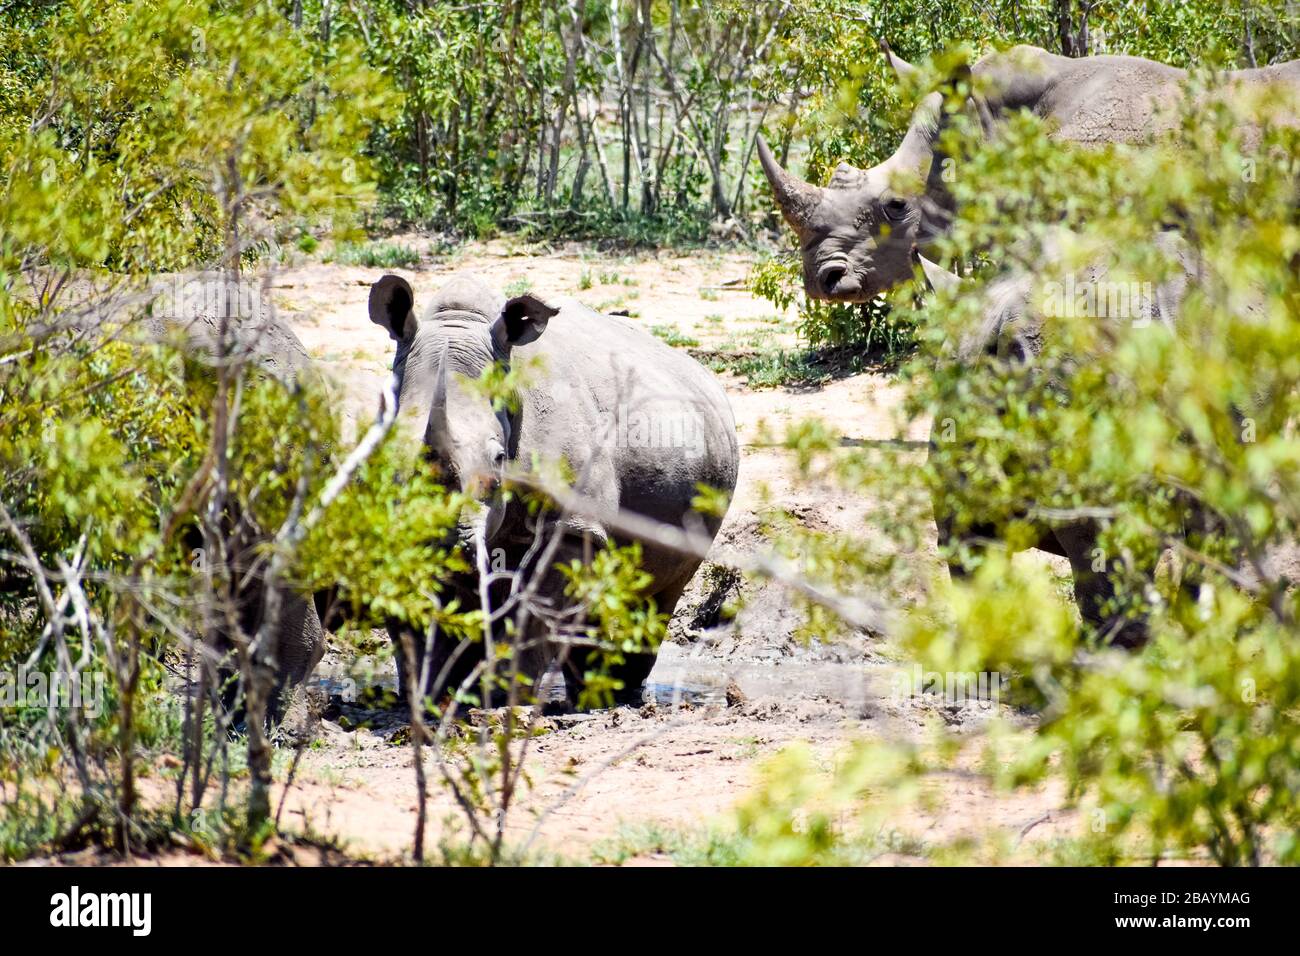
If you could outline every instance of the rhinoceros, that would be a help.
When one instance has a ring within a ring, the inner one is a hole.
[[[841,162],[825,188],[798,179],[780,166],[760,136],[759,158],[784,217],[800,239],[805,289],[809,297],[863,303],[913,276],[912,249],[924,249],[949,227],[954,206],[944,182],[945,167],[938,143],[944,120],[941,92],[930,93],[918,107],[902,142],[894,155],[867,171]],[[972,95],[969,105],[984,135],[993,136],[1010,112],[1025,109],[1051,122],[1055,140],[1086,145],[1143,143],[1175,124],[1188,72],[1149,60],[1130,56],[1062,57],[1033,46],[1019,46],[983,57],[970,69],[982,94]],[[1275,92],[1282,121],[1295,120],[1294,102],[1300,97],[1300,59],[1267,67],[1231,72],[1226,76],[1228,93],[1253,90]],[[884,47],[897,73],[915,69]]]
[[[324,634],[315,596],[301,593],[289,585],[279,584],[279,610],[267,655],[275,670],[275,689],[267,711],[274,722],[283,714],[283,691],[306,683],[320,661],[325,650]],[[244,358],[250,374],[292,389],[315,379],[316,372],[302,342],[288,325],[274,315],[259,314],[240,317],[233,328],[233,349]],[[240,628],[246,636],[256,634],[264,619],[268,593],[260,572],[265,563],[260,554],[275,529],[257,529],[238,509],[230,507],[223,523],[230,535],[226,543],[232,580],[237,583],[235,596]],[[163,294],[154,303],[152,314],[137,323],[145,341],[174,341],[184,352],[203,361],[216,352],[220,322],[206,301],[212,296],[197,296],[198,308],[184,296]],[[228,294],[225,277],[217,273],[199,273],[185,278],[190,285],[203,284]],[[225,687],[226,706],[235,708],[237,688],[232,667],[226,664],[220,677]],[[231,638],[218,614],[218,647],[224,654],[230,651]],[[201,546],[202,538],[192,530],[185,545],[192,550]]]
[[[760,161],[785,218],[801,240],[805,291],[812,298],[863,302],[914,276],[914,257],[949,227],[954,207],[944,181],[945,165],[938,141],[946,119],[942,94],[934,91],[918,107],[900,147],[889,159],[866,171],[841,162],[824,189],[798,179],[781,168],[764,141],[759,143]],[[1176,123],[1188,76],[1185,71],[1138,57],[1102,56],[1071,59],[1026,45],[984,57],[971,68],[977,93],[966,104],[984,136],[994,136],[1011,111],[1027,110],[1049,121],[1056,140],[1085,145],[1144,143],[1153,139]],[[960,359],[990,348],[1012,358],[1028,358],[1041,341],[1042,323],[1026,305],[1032,277],[1014,272],[992,283],[987,290],[985,322],[958,349]],[[1097,530],[1091,521],[1076,521],[1044,529],[1037,546],[1070,558],[1082,613],[1120,643],[1138,643],[1146,634],[1141,622],[1105,621],[1101,608],[1109,595],[1109,582],[1084,559],[1094,548]],[[1249,93],[1272,92],[1272,120],[1295,122],[1300,91],[1300,60],[1262,68],[1231,72],[1221,90],[1204,93],[1253,100]],[[1163,321],[1175,314],[1186,274],[1167,283],[1153,301],[1163,302]],[[934,505],[941,546],[951,544],[956,533],[942,493],[937,493]],[[893,68],[901,74],[914,69],[882,44]],[[925,271],[933,283],[948,281],[939,268],[930,263]],[[984,537],[994,528],[964,528],[963,536]],[[1258,132],[1252,119],[1245,130],[1247,139]]]
[[[1068,283],[1046,284],[1024,268],[1011,269],[996,277],[979,290],[982,319],[946,348],[947,359],[967,369],[987,358],[1015,365],[1034,363],[1052,332],[1052,323],[1068,319],[1076,297],[1072,291],[1063,301],[1061,290],[1102,290],[1115,299],[1114,292],[1124,292],[1124,309],[1112,309],[1107,298],[1088,310],[1088,322],[1130,322],[1139,327],[1157,323],[1173,327],[1195,268],[1190,248],[1175,232],[1158,232],[1153,243],[1172,267],[1165,280],[1134,289],[1132,283],[1113,280],[1105,262],[1077,270],[1057,270],[1068,278]],[[1016,517],[1037,528],[1037,538],[1028,545],[1068,559],[1081,616],[1106,642],[1125,647],[1139,646],[1147,636],[1145,620],[1120,613],[1113,607],[1114,587],[1096,548],[1101,528],[1095,518],[1073,515],[1052,520],[1027,514]],[[952,515],[961,509],[949,507],[949,496],[961,496],[962,476],[954,474],[934,492],[934,507],[940,547],[947,550],[960,543],[974,545],[1001,538],[998,527],[981,521],[958,528]],[[931,288],[962,291],[965,285],[959,277],[917,254],[915,258]],[[1042,254],[1048,262],[1061,263],[1060,234],[1047,234]],[[944,412],[940,409],[931,436],[931,449],[942,439]],[[962,561],[952,560],[949,566],[954,578],[966,575]],[[1189,502],[1189,521],[1203,523],[1203,518]]]
[[[537,604],[561,612],[572,604],[556,565],[585,557],[607,542],[641,541],[643,569],[653,578],[647,592],[661,611],[671,614],[702,558],[603,524],[589,515],[627,513],[672,528],[715,536],[723,516],[697,513],[691,505],[703,485],[730,495],[736,484],[739,455],[733,418],[723,388],[703,366],[622,318],[599,314],[570,299],[552,305],[529,293],[508,299],[473,275],[456,276],[433,295],[417,320],[413,289],[404,278],[389,273],[372,284],[368,314],[394,341],[400,428],[408,441],[436,464],[448,485],[471,495],[480,506],[464,516],[458,533],[473,555],[481,547],[522,579],[538,580]],[[545,515],[540,532],[521,497],[501,495],[502,481],[552,470],[558,463],[572,476],[572,492],[594,507]],[[520,656],[521,672],[535,679],[562,660],[566,703],[573,704],[583,687],[583,656],[543,637],[529,638]],[[428,668],[432,692],[460,684],[475,663],[467,649],[441,638]],[[474,384],[492,364],[518,368],[524,379],[512,408],[500,409]],[[624,684],[618,700],[635,700],[654,663],[654,652],[629,655],[613,676]],[[555,534],[560,543],[550,567],[537,567],[537,544]],[[402,626],[390,624],[390,635],[400,643]],[[407,687],[402,656],[399,652],[399,679]],[[540,634],[544,629],[536,614],[530,619]]]

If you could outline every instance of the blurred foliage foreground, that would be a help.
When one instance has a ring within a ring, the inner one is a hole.
[[[968,274],[966,285],[927,296],[914,314],[922,351],[908,369],[909,415],[932,414],[942,426],[927,463],[888,448],[849,450],[815,422],[791,430],[786,442],[809,476],[831,477],[861,491],[876,508],[870,542],[804,533],[789,557],[812,594],[915,594],[916,553],[933,531],[928,495],[941,490],[964,520],[997,529],[987,547],[957,555],[971,573],[954,584],[925,580],[925,598],[897,615],[892,647],[905,668],[1005,677],[1004,709],[985,735],[936,733],[923,747],[873,739],[826,768],[800,750],[779,758],[708,861],[781,863],[856,862],[900,847],[895,811],[938,798],[954,773],[1011,789],[1061,781],[1070,803],[1083,807],[1078,838],[1055,846],[1058,859],[1099,863],[1189,856],[1225,864],[1296,862],[1300,776],[1300,637],[1286,556],[1300,531],[1300,442],[1294,433],[1300,358],[1295,130],[1267,125],[1246,137],[1237,104],[1188,116],[1179,133],[1156,149],[1065,150],[1027,117],[985,143],[954,122],[944,151],[958,158],[958,224],[939,255]],[[19,673],[78,676],[82,707],[21,697],[0,707],[0,858],[101,842],[120,851],[177,844],[256,858],[276,822],[269,789],[294,771],[257,721],[235,725],[196,665],[239,583],[206,549],[228,540],[231,520],[259,529],[264,566],[297,591],[336,587],[366,625],[389,619],[474,636],[483,620],[443,586],[470,566],[445,541],[462,502],[412,467],[384,432],[359,460],[312,381],[287,388],[248,372],[220,339],[215,361],[124,333],[150,305],[139,284],[145,275],[201,264],[243,282],[256,245],[307,226],[345,231],[375,195],[370,164],[356,150],[395,101],[391,78],[363,63],[359,41],[325,55],[279,11],[250,3],[206,7],[169,0],[133,5],[68,4],[44,38],[59,74],[6,83],[0,151],[0,613],[0,692],[16,693]],[[411,698],[412,749],[428,746],[467,819],[474,861],[509,859],[504,823],[521,787],[529,728],[507,715],[453,739],[455,705]],[[1150,639],[1137,651],[1118,651],[1080,624],[1066,592],[1040,565],[1007,556],[1044,525],[1082,513],[1100,525],[1099,564],[1113,579],[1114,611],[1144,622]],[[1180,235],[1197,268],[1170,322],[1046,306],[1071,275],[1098,262],[1140,286],[1163,282],[1173,270],[1161,232]],[[1040,349],[1014,360],[994,353],[958,363],[950,345],[983,319],[988,288],[1010,275],[1027,277],[1027,311],[1043,317]],[[591,644],[617,652],[628,627],[660,635],[663,623],[637,604],[634,554],[610,553],[573,590],[598,608]],[[921,847],[935,859],[1002,859],[1017,848],[1001,835],[977,833],[951,845]],[[234,641],[240,682],[257,689],[264,660],[254,640]],[[810,606],[809,632],[833,634],[834,614]],[[480,693],[529,690],[490,671]],[[912,311],[914,289],[903,289],[892,306]]]

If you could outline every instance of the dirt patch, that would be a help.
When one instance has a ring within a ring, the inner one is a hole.
[[[529,766],[533,782],[509,817],[506,839],[514,846],[529,845],[544,857],[583,861],[597,845],[627,829],[652,826],[698,831],[714,824],[727,828],[731,811],[756,783],[762,762],[794,742],[808,747],[829,768],[848,740],[875,735],[896,739],[919,739],[944,705],[919,700],[896,706],[874,702],[854,704],[825,697],[790,695],[703,706],[622,708],[543,721],[544,735],[532,742]],[[408,854],[416,819],[416,789],[402,723],[347,732],[327,721],[323,745],[306,753],[283,818],[289,826],[338,838],[349,855],[383,860]],[[1051,789],[1005,796],[961,769],[930,781],[929,808],[891,819],[891,826],[913,846],[940,845],[981,832],[990,825],[1016,832],[1034,822],[1035,840],[1047,839],[1073,823],[1073,815],[1060,810],[1062,793]],[[431,787],[430,808],[434,842],[465,833],[454,800],[444,788]],[[990,712],[946,716],[975,730]],[[437,769],[429,759],[429,773],[437,780]],[[902,856],[920,861],[920,850]]]

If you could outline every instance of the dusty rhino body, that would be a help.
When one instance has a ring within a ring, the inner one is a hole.
[[[963,280],[921,256],[917,257],[930,287],[980,296],[981,321],[949,346],[949,359],[967,369],[989,360],[1005,368],[1037,366],[1046,345],[1052,341],[1054,323],[1081,321],[1117,326],[1130,324],[1139,329],[1158,324],[1176,330],[1177,317],[1190,283],[1196,282],[1195,259],[1189,246],[1175,232],[1161,232],[1154,244],[1171,268],[1165,280],[1150,285],[1149,294],[1133,295],[1130,308],[1110,315],[1104,300],[1098,313],[1085,318],[1066,317],[1047,293],[1042,276],[1068,276],[1071,289],[1105,289],[1130,286],[1127,277],[1114,277],[1105,262],[1074,270],[1065,264],[1061,249],[1063,234],[1049,234],[1042,245],[1044,267],[1036,273],[1016,268],[998,276],[977,292],[962,292]],[[1146,620],[1120,612],[1114,606],[1115,588],[1108,574],[1117,568],[1098,546],[1101,528],[1097,520],[1087,517],[1059,518],[1053,521],[1021,514],[1020,519],[1037,528],[1037,539],[1030,546],[1068,558],[1080,616],[1108,643],[1128,647],[1141,645],[1147,638]],[[948,483],[933,494],[939,545],[949,550],[962,543],[974,549],[1002,538],[999,527],[981,522],[958,528],[952,515],[964,509],[949,506],[950,498],[963,496],[961,475],[952,474]],[[1207,530],[1209,518],[1187,501],[1188,529]],[[944,409],[938,409],[931,439],[932,448],[941,438]],[[954,577],[963,577],[966,571],[959,560],[949,564]],[[990,417],[1001,415],[1001,408],[988,408]],[[1054,376],[1050,381],[1064,389],[1067,384]]]
[[[938,145],[945,118],[942,93],[933,91],[916,109],[903,141],[892,157],[865,171],[841,162],[826,187],[812,186],[782,169],[760,138],[759,158],[787,222],[801,238],[805,290],[810,297],[863,303],[913,276],[912,250],[923,250],[948,229],[954,207],[944,181],[951,169]],[[966,103],[984,135],[992,137],[1013,111],[1026,110],[1050,122],[1055,140],[1084,145],[1139,144],[1153,140],[1176,124],[1188,72],[1139,57],[1105,55],[1080,58],[1062,57],[1033,46],[1019,46],[984,57],[971,68],[976,91]],[[1294,123],[1300,94],[1300,59],[1277,65],[1227,73],[1223,86],[1204,97],[1226,96],[1236,103],[1269,108],[1271,120]],[[897,72],[914,69],[887,52]],[[1267,102],[1254,102],[1251,93],[1267,94]],[[1246,123],[1248,137],[1258,124]]]
[[[955,206],[944,182],[950,167],[938,144],[946,121],[942,92],[933,92],[919,105],[901,145],[889,159],[866,171],[841,162],[826,187],[817,187],[785,172],[760,141],[760,159],[787,222],[799,236],[803,258],[804,287],[809,297],[861,303],[913,277],[917,255],[949,228]],[[1021,46],[986,56],[971,68],[973,92],[965,106],[984,136],[993,138],[1011,113],[1024,109],[1047,121],[1055,140],[1082,145],[1141,144],[1155,140],[1177,123],[1187,87],[1188,72],[1142,58],[1125,56],[1061,57],[1035,47]],[[1013,271],[986,287],[984,322],[956,347],[958,361],[972,362],[986,353],[1015,361],[1032,361],[1049,331],[1031,300],[1034,276]],[[1113,590],[1104,573],[1093,569],[1098,527],[1089,519],[1044,526],[1036,546],[1069,558],[1082,614],[1104,634],[1120,644],[1138,644],[1146,637],[1143,622],[1109,617],[1104,609]],[[1200,95],[1207,101],[1220,96],[1234,106],[1267,109],[1267,117],[1253,113],[1243,121],[1244,139],[1251,142],[1263,121],[1296,123],[1300,88],[1299,60],[1256,69],[1229,72],[1221,85]],[[1191,273],[1181,241],[1172,233],[1158,237],[1182,267],[1145,306],[1144,321],[1172,322]],[[934,508],[941,547],[997,537],[997,529],[987,524],[957,529],[944,490],[936,491]],[[924,263],[932,284],[956,281],[933,264]],[[892,65],[899,74],[914,69],[885,48]],[[1081,280],[1100,285],[1105,277],[1095,271]]]
[[[548,637],[547,626],[572,609],[556,565],[587,558],[607,541],[642,544],[642,568],[654,578],[649,591],[661,611],[671,613],[701,559],[606,523],[599,515],[629,514],[670,528],[716,535],[722,516],[702,516],[691,507],[701,485],[731,493],[735,487],[739,455],[733,418],[723,389],[705,368],[622,318],[598,314],[570,299],[551,306],[528,294],[508,299],[472,276],[455,277],[434,296],[417,321],[413,291],[405,279],[389,274],[372,286],[369,315],[396,341],[395,374],[398,380],[399,425],[439,466],[448,484],[474,495],[481,507],[463,522],[460,536],[473,556],[480,540],[486,564],[516,572],[518,580],[539,582],[521,669],[537,679],[557,660],[564,660],[565,689],[571,702],[582,689],[583,653],[568,654]],[[559,464],[572,476],[572,490],[588,507],[545,515],[540,528],[517,496],[503,502],[499,486],[508,473],[529,475]],[[495,411],[488,397],[471,385],[494,363],[519,368],[524,376],[516,409]],[[458,685],[473,668],[473,655],[445,640],[436,644],[428,672],[431,691]],[[654,662],[654,654],[636,654],[618,672],[628,698],[636,697]],[[537,566],[552,535],[560,542],[548,566]],[[389,631],[397,641],[402,630],[394,624]]]
[[[284,584],[277,585],[279,609],[268,654],[275,671],[275,689],[268,713],[273,721],[282,714],[284,691],[302,685],[311,677],[325,650],[324,632],[314,597]],[[260,314],[234,319],[231,348],[252,376],[272,380],[285,389],[294,389],[315,380],[316,373],[306,349],[291,328],[274,314]],[[240,630],[247,636],[256,635],[263,622],[269,594],[261,573],[265,566],[262,550],[276,529],[256,528],[248,515],[231,507],[223,521],[232,580],[238,583],[232,598],[236,604]],[[210,362],[220,339],[220,320],[207,309],[188,308],[182,297],[161,297],[153,313],[139,324],[145,341],[170,341],[201,362]],[[235,668],[227,663],[219,676],[226,688],[226,705],[236,707]],[[218,650],[228,654],[233,644],[218,614]],[[226,283],[222,274],[210,273],[188,277],[189,283]],[[195,529],[186,544],[192,550],[202,547],[202,538]]]

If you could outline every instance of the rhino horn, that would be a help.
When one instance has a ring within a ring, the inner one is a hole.
[[[823,198],[823,190],[794,176],[783,169],[772,154],[761,133],[757,139],[760,162],[785,219],[798,235],[805,236],[813,229],[815,213]]]
[[[904,78],[913,76],[918,72],[916,67],[896,55],[884,39],[878,41],[880,48],[891,68],[899,78]]]
[[[938,264],[929,260],[923,256],[915,253],[915,258],[921,266],[926,279],[932,289],[936,291],[955,290],[961,287],[962,281],[959,276],[945,269]]]
[[[428,423],[429,435],[446,436],[448,432],[447,404],[448,396],[448,345],[444,342],[438,370],[434,385],[431,409]]]

